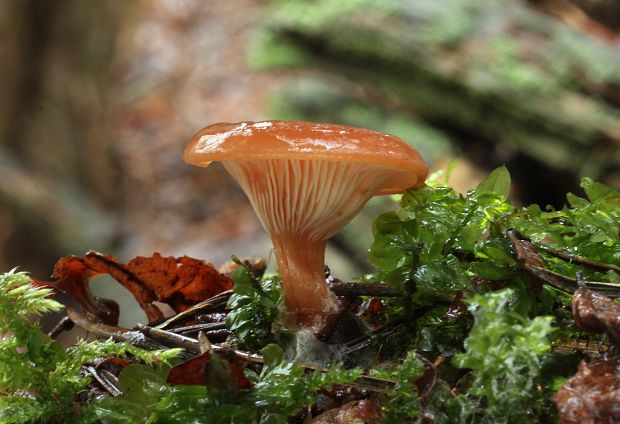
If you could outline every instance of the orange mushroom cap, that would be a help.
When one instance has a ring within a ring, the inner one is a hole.
[[[281,276],[285,303],[290,312],[296,315],[296,324],[307,327],[321,324],[322,318],[338,310],[335,296],[326,285],[324,271],[325,242],[353,217],[373,195],[398,193],[423,184],[428,172],[427,168],[415,149],[396,137],[368,130],[339,125],[281,121],[212,124],[198,132],[187,145],[184,157],[187,163],[206,167],[213,161],[221,161],[230,174],[237,180],[247,195],[264,227],[271,235]]]
[[[187,145],[184,154],[184,160],[190,164],[206,167],[212,162],[242,159],[291,159],[354,162],[381,165],[391,175],[374,194],[381,195],[401,193],[410,188],[422,186],[428,174],[428,168],[416,150],[404,141],[397,137],[366,129],[333,124],[287,121],[273,121],[251,122],[219,123],[208,126],[199,131]]]

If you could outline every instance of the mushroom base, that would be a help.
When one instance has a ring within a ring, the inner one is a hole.
[[[285,237],[274,235],[272,241],[275,249],[278,266],[282,281],[282,288],[287,311],[293,315],[298,327],[321,327],[326,317],[339,311],[337,298],[329,288],[326,282],[324,256],[326,241],[311,242],[306,240],[291,240],[291,236]]]

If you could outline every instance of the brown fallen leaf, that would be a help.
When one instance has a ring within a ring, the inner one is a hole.
[[[240,267],[244,265],[255,278],[259,278],[265,273],[267,266],[267,261],[263,258],[248,257],[248,258],[241,259],[237,258],[233,260],[232,259],[223,264],[219,269],[219,272],[223,274],[229,274],[233,272]]]
[[[379,422],[380,416],[379,409],[376,403],[370,399],[349,402],[337,408],[331,409],[314,418],[311,422],[314,424],[374,424]]]
[[[202,301],[232,288],[233,284],[232,280],[219,272],[211,265],[201,260],[185,256],[181,257],[163,257],[158,253],[154,253],[152,257],[136,257],[127,264],[126,268],[131,273],[151,291],[155,294],[158,301],[167,303],[177,312],[181,312]]]
[[[544,263],[542,259],[538,254],[537,250],[533,243],[515,230],[508,230],[507,235],[512,243],[516,258],[521,268],[525,269],[527,271],[532,268],[544,268]],[[538,292],[542,289],[543,281],[528,272],[528,278],[533,289]]]
[[[554,395],[553,400],[559,411],[559,424],[588,424],[620,422],[620,356],[617,350],[613,348],[600,360],[594,360],[588,363],[584,361],[580,362],[577,374],[567,381],[562,388]],[[606,332],[615,344],[620,344],[620,306],[607,297],[592,291],[585,286],[585,282],[581,282],[579,288],[575,291],[572,302],[572,311],[577,326],[586,331],[597,333]],[[583,279],[578,276],[578,280]]]
[[[575,291],[572,302],[572,309],[574,318],[577,326],[586,331],[596,333],[606,332],[609,336],[611,340],[620,345],[620,306],[611,299],[603,295],[596,293],[584,286]]]
[[[146,314],[150,324],[163,319],[163,314],[153,302],[157,301],[167,303],[177,312],[181,312],[202,301],[232,288],[233,283],[231,279],[220,273],[211,265],[201,260],[188,257],[163,257],[157,252],[150,257],[137,257],[125,264],[121,263],[113,256],[91,251],[82,257],[68,256],[59,260],[52,276],[58,280],[51,282],[35,280],[33,284],[58,290],[72,296],[80,305],[89,318],[111,325],[116,325],[118,321],[118,305],[107,299],[98,299],[90,293],[89,284],[97,275],[108,274],[130,291]]]
[[[128,365],[138,362],[119,357],[109,357],[101,358],[95,361],[95,369],[98,371],[106,370],[107,371],[118,377],[123,369]]]
[[[579,365],[577,374],[567,381],[564,385],[552,398],[559,411],[558,424],[591,424],[620,422],[620,357],[616,355],[605,360],[588,362],[582,361]]]
[[[252,384],[243,373],[248,363],[231,351],[232,352],[226,353],[206,352],[188,360],[172,368],[168,374],[167,383],[175,385],[209,385],[216,381],[218,382],[223,379],[214,378],[216,374],[224,374],[223,381],[229,380],[234,381],[237,389],[250,388]],[[214,355],[218,356],[219,361],[214,361]]]
[[[544,263],[538,254],[536,248],[531,241],[527,239],[516,231],[514,230],[509,230],[508,235],[513,244],[517,260],[522,267],[527,267],[532,266],[543,267]]]

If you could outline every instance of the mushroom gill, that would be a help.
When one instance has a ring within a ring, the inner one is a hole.
[[[286,309],[296,315],[298,324],[309,326],[319,323],[319,318],[337,310],[337,301],[325,282],[325,270],[324,253],[327,240],[336,233],[354,217],[385,180],[385,171],[378,165],[317,160],[304,160],[264,159],[260,160],[232,160],[224,162],[225,168],[238,182],[247,195],[263,226],[271,236],[282,281]]]

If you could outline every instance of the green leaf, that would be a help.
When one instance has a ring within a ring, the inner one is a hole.
[[[508,198],[510,192],[511,180],[509,172],[505,166],[500,166],[493,171],[476,187],[476,192],[479,193],[489,192],[498,194]]]
[[[264,363],[267,368],[272,368],[281,363],[282,363],[284,357],[284,353],[282,349],[278,345],[271,343],[261,349],[261,354],[263,355],[263,359]]]
[[[615,198],[618,201],[620,201],[620,192],[607,185],[594,181],[588,177],[584,177],[581,181],[581,187],[583,188],[591,202],[596,202],[605,199]]]
[[[233,293],[228,302],[227,308],[230,310],[226,318],[226,324],[228,329],[234,332],[241,346],[245,348],[258,349],[271,341],[273,337],[271,327],[278,315],[278,307],[281,301],[281,290],[278,276],[266,276],[261,280],[254,278],[249,270],[241,266],[230,275],[234,282]]]

